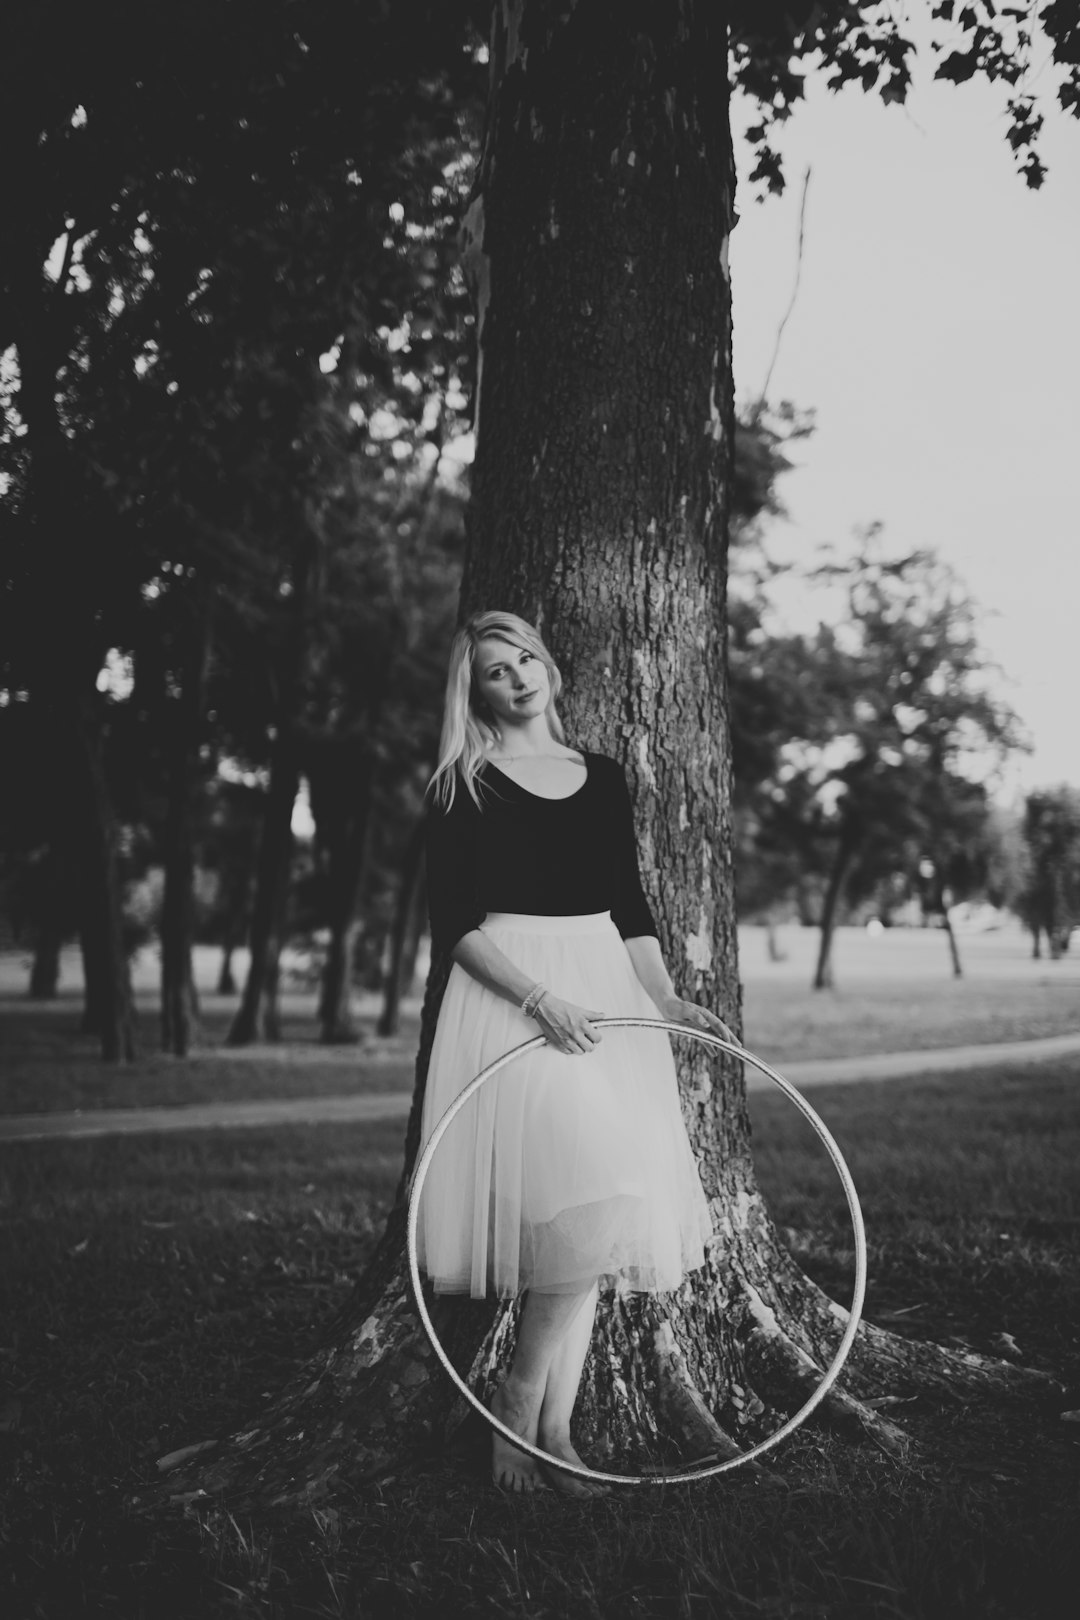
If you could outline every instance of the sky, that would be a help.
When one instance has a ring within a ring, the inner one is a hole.
[[[879,520],[897,548],[931,546],[961,576],[981,610],[982,643],[1004,672],[1000,688],[1027,727],[1035,752],[1008,767],[997,792],[1005,800],[1033,787],[1066,780],[1080,786],[1080,723],[1075,714],[1080,672],[1080,402],[1080,123],[1048,109],[1041,152],[1050,172],[1040,192],[1031,192],[1017,174],[1005,138],[1004,96],[994,86],[935,84],[923,68],[903,109],[850,89],[831,96],[816,79],[781,137],[789,188],[783,198],[754,202],[754,188],[742,182],[731,248],[737,397],[745,401],[760,395],[794,279],[802,175],[811,166],[801,281],[769,388],[770,401],[788,400],[817,414],[815,436],[793,447],[795,466],[780,488],[790,518],[772,533],[777,549],[790,556],[826,541],[845,549],[857,526]],[[805,597],[783,607],[793,628],[817,616]],[[1053,82],[1048,66],[1037,87],[1049,93]]]

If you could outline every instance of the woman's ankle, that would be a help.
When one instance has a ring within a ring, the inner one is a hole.
[[[570,1443],[570,1425],[568,1420],[556,1419],[552,1421],[541,1411],[538,1426],[538,1432],[542,1444],[547,1448]]]
[[[533,1386],[510,1371],[495,1392],[492,1401],[519,1414],[528,1414],[534,1422],[538,1421],[542,1404],[543,1390],[539,1385]]]

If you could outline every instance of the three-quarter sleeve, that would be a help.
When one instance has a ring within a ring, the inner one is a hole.
[[[617,762],[611,761],[611,831],[614,862],[614,891],[611,909],[612,919],[623,939],[649,935],[658,936],[656,924],[642,887],[632,804],[624,772]]]
[[[487,913],[479,894],[476,835],[480,813],[467,791],[459,781],[452,806],[447,810],[437,803],[429,807],[425,843],[428,902],[433,957],[439,958],[447,954],[464,934],[478,927]]]

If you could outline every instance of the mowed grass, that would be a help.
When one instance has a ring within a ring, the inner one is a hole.
[[[960,938],[966,976],[957,982],[950,975],[945,937],[939,930],[891,930],[876,936],[855,928],[839,929],[835,950],[837,989],[819,993],[810,989],[817,931],[788,925],[779,932],[785,960],[769,962],[762,929],[740,929],[745,1039],[750,1048],[781,1068],[802,1059],[1022,1040],[1080,1031],[1080,945],[1058,962],[1032,960],[1028,938],[1015,927]],[[223,1046],[237,999],[213,994],[216,953],[201,948],[196,964],[205,984],[201,1042],[186,1062],[161,1054],[154,987],[158,970],[153,951],[143,950],[135,966],[141,1055],[136,1064],[115,1068],[100,1063],[95,1039],[79,1035],[78,953],[66,952],[61,996],[54,1003],[32,1004],[24,996],[28,965],[17,952],[0,957],[0,1114],[26,1113],[411,1090],[419,1026],[419,1001],[405,1002],[400,1035],[383,1041],[374,1034],[380,1001],[369,993],[358,998],[359,1046],[324,1047],[318,1044],[314,992],[292,989],[283,998],[283,1043],[233,1050]]]
[[[55,1003],[31,1004],[0,997],[0,1115],[166,1106],[219,1101],[306,1097],[412,1090],[419,1028],[418,1011],[410,1007],[397,1037],[378,1039],[371,1016],[361,1021],[361,1045],[321,1047],[305,999],[300,1012],[290,1006],[281,1046],[233,1050],[223,1046],[234,1004],[215,997],[203,1015],[201,1044],[185,1060],[161,1053],[156,1013],[146,997],[141,997],[138,1012],[139,1058],[133,1063],[114,1067],[100,1061],[98,1040],[80,1033],[81,1005],[75,996],[67,996]]]
[[[891,930],[875,935],[859,928],[839,928],[834,949],[835,989],[817,992],[810,988],[818,940],[817,930],[787,925],[777,935],[785,960],[769,962],[763,929],[740,928],[740,970],[743,982],[744,1037],[749,1047],[780,1067],[803,1058],[821,1058],[1023,1040],[1080,1031],[1080,942],[1058,962],[1032,959],[1029,937],[1013,925],[991,933],[961,935],[959,942],[965,976],[952,978],[945,935],[941,930]]]
[[[344,1490],[322,1508],[279,1522],[233,1518],[224,1508],[143,1518],[126,1511],[125,1498],[154,1477],[156,1456],[246,1419],[291,1370],[344,1300],[375,1241],[400,1168],[401,1124],[0,1145],[6,1382],[5,1486],[6,1612],[22,1617],[309,1616],[698,1616],[1008,1620],[1066,1615],[1075,1588],[1076,1428],[1060,1421],[1060,1409],[1080,1405],[1079,1086],[1076,1069],[1064,1063],[1030,1070],[815,1090],[813,1100],[850,1161],[864,1203],[872,1257],[868,1315],[910,1334],[951,1339],[993,1352],[1000,1332],[1012,1333],[1024,1356],[1075,1386],[1059,1399],[947,1404],[924,1396],[896,1409],[917,1445],[908,1465],[807,1427],[772,1457],[761,1480],[738,1472],[702,1486],[617,1495],[581,1508],[551,1494],[525,1502],[501,1497],[485,1481],[481,1449],[469,1445],[357,1496]],[[845,1204],[827,1157],[785,1100],[770,1092],[752,1097],[757,1163],[775,1215],[808,1270],[842,1299],[851,1292],[851,1239]]]

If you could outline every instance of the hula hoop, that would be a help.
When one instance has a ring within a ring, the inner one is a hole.
[[[855,1339],[861,1317],[866,1287],[866,1241],[862,1213],[854,1183],[838,1146],[822,1120],[798,1090],[755,1054],[706,1030],[664,1020],[638,1017],[605,1017],[591,1020],[596,1027],[650,1028],[691,1037],[749,1063],[775,1084],[797,1107],[821,1139],[839,1175],[845,1194],[854,1232],[856,1276],[848,1322],[834,1358],[808,1401],[771,1435],[739,1455],[716,1461],[714,1452],[689,1469],[676,1468],[637,1475],[625,1475],[596,1470],[555,1457],[514,1433],[488,1410],[453,1367],[437,1336],[424,1299],[416,1246],[420,1194],[436,1150],[453,1119],[484,1084],[516,1059],[547,1044],[547,1036],[538,1036],[506,1052],[485,1068],[459,1093],[438,1122],[415,1168],[408,1211],[407,1247],[410,1276],[417,1309],[432,1346],[447,1375],[467,1402],[499,1433],[527,1455],[574,1477],[625,1486],[688,1483],[723,1473],[758,1458],[784,1440],[812,1414],[837,1379]]]

